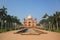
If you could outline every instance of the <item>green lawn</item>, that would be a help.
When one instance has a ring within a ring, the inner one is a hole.
[[[13,28],[8,28],[10,29],[0,29],[0,33],[5,32],[12,31],[13,30],[17,30],[21,28],[15,28],[17,29]]]
[[[60,30],[50,30],[48,31],[56,32],[60,33]]]
[[[56,32],[60,33],[60,30],[52,30],[46,29],[42,29],[42,30],[53,31],[51,32]]]
[[[0,29],[0,33],[4,32],[8,32],[7,31],[6,29]]]

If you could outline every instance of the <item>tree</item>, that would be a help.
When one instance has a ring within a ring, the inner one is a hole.
[[[43,18],[39,23],[39,24],[43,24],[44,29],[45,28],[48,28],[48,23],[47,18],[48,20],[48,14],[47,13],[41,18]]]
[[[59,30],[58,21],[59,15],[60,17],[60,12],[56,12],[54,15],[54,17],[56,25],[57,30]]]
[[[48,15],[46,12],[45,15],[43,17],[45,20],[48,16]]]
[[[52,30],[53,29],[54,21],[54,17],[53,16],[49,16],[47,20],[48,20],[49,24],[49,30]]]
[[[59,25],[60,21],[60,12],[56,12],[55,14],[49,16],[47,14],[44,15],[42,20],[39,22],[46,25],[47,23],[49,26],[49,30],[55,30],[55,29],[59,30],[60,26],[59,28],[60,24]],[[48,17],[47,19],[47,15]]]
[[[22,25],[22,24],[19,19],[15,16],[7,15],[7,11],[5,10],[8,9],[3,6],[3,8],[0,8],[0,19],[3,20],[3,27],[1,25],[1,28],[4,28],[5,27],[7,29],[11,29],[15,27],[14,25],[13,27],[13,23],[16,23],[18,25]]]
[[[1,24],[1,28],[5,28],[3,27],[4,23],[7,13],[6,9],[8,9],[3,6],[3,8],[0,8],[0,16]]]

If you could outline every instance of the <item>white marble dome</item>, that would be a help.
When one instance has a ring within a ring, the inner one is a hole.
[[[33,17],[30,15],[26,18],[31,19]]]

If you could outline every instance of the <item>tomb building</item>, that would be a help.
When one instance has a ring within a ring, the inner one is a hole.
[[[35,28],[37,23],[36,18],[34,20],[30,14],[26,19],[24,17],[24,22],[23,26],[27,28]]]

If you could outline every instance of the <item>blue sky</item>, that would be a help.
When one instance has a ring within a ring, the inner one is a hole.
[[[45,13],[48,13],[46,14],[51,15],[57,11],[60,11],[60,0],[0,0],[0,9],[3,5],[7,8],[8,14],[16,16],[17,16],[22,22],[24,17],[25,19],[28,15],[32,15],[33,18],[37,18],[38,23],[42,18]]]

